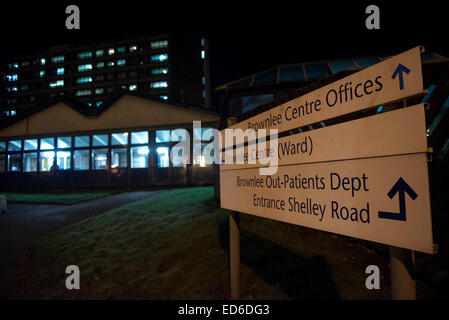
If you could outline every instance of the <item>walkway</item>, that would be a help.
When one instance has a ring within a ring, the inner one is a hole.
[[[44,205],[30,204],[8,203],[8,212],[5,214],[0,214],[0,299],[6,299],[10,296],[20,259],[34,239],[39,236],[69,224],[74,223],[89,217],[97,215],[129,203],[160,193],[162,191],[141,191],[139,192],[130,192],[122,193],[103,198],[68,206],[64,205]]]

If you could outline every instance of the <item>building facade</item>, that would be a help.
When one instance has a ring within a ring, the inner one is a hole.
[[[178,104],[174,104],[137,93],[128,93],[123,91],[109,98],[101,107],[93,109],[82,103],[70,100],[62,96],[56,96],[40,104],[27,116],[19,115],[7,125],[0,129],[0,188],[7,190],[29,188],[117,186],[192,185],[214,183],[214,166],[205,161],[204,149],[214,140],[207,128],[219,128],[220,117],[212,112],[202,109]],[[201,121],[202,128],[193,128],[192,121]],[[170,157],[171,153],[177,154],[177,157]]]
[[[182,34],[168,33],[153,36],[80,46],[63,45],[51,48],[47,51],[15,58],[3,65],[1,81],[0,114],[2,118],[16,116],[40,102],[57,95],[81,102],[93,108],[100,107],[109,96],[118,90],[143,93],[157,99],[166,100],[198,107],[209,107],[208,99],[208,59],[207,40],[198,33],[186,33]]]

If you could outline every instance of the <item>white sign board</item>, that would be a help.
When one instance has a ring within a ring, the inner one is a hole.
[[[426,153],[404,155],[295,165],[280,166],[276,175],[261,176],[257,168],[224,171],[220,172],[221,207],[227,209],[339,234],[428,253],[434,252],[431,222],[431,214]]]
[[[228,129],[240,129],[244,131],[250,128],[255,130],[264,129],[276,129],[282,132],[322,121],[387,103],[423,93],[423,87],[421,61],[421,46],[410,50],[382,61],[375,65],[366,68],[349,76],[306,94],[232,126]],[[223,140],[225,147],[231,146],[235,142]],[[226,138],[222,133],[222,139]]]

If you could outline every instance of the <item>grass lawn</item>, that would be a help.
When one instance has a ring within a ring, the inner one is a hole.
[[[214,199],[212,186],[187,189],[174,189],[121,207],[63,228],[39,238],[22,259],[17,297],[31,299],[229,299],[228,250],[228,222],[226,212],[218,208]],[[389,272],[384,260],[378,252],[366,247],[364,242],[249,215],[241,214],[241,294],[243,299],[389,299]],[[365,287],[365,268],[371,264],[379,265],[382,275],[381,290],[368,291]],[[81,290],[65,290],[65,267],[74,264],[81,269]]]
[[[36,203],[37,204],[56,204],[69,205],[100,198],[112,195],[112,192],[93,192],[71,193],[20,193],[2,192],[0,194],[6,196],[8,202]]]

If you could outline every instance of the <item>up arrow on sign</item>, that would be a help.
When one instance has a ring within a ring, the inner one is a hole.
[[[404,84],[403,73],[409,74],[410,73],[410,69],[399,63],[392,76],[393,81],[398,75],[399,79],[399,84],[400,90],[403,90],[404,88]]]
[[[385,212],[379,211],[379,218],[384,219],[389,219],[393,220],[406,221],[406,214],[405,195],[406,192],[410,196],[412,200],[415,200],[418,196],[414,190],[401,178],[399,178],[395,185],[391,189],[388,194],[389,198],[392,199],[395,195],[395,194],[399,192],[399,204],[400,210],[399,214],[397,213]]]

